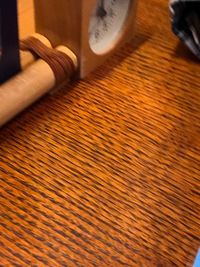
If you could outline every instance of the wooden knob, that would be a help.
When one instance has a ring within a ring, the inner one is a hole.
[[[21,69],[23,70],[29,66],[30,64],[34,63],[37,59],[32,53],[28,51],[24,51],[20,50],[20,55]],[[36,33],[32,34],[31,37],[33,37],[39,40],[45,45],[50,48],[52,47],[51,43],[50,42],[47,38],[40,34]]]

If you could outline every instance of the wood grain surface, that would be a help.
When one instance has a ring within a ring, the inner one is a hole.
[[[200,64],[184,47],[171,32],[167,0],[140,0],[139,5],[136,36],[133,42],[122,49],[104,65],[84,80],[77,82],[53,95],[45,97],[0,130],[0,267],[21,266],[53,266],[96,266],[100,267],[107,266],[192,266],[199,245],[200,229],[200,98]]]

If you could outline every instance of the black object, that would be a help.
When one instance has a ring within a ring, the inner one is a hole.
[[[170,1],[170,5],[172,16],[172,29],[173,31],[200,60],[200,0],[172,0]]]
[[[0,64],[0,83],[2,83],[18,72],[20,69],[19,50],[18,31],[18,27],[17,4],[17,0],[0,0],[0,45],[1,49]]]

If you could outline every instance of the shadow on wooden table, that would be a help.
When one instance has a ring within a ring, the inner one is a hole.
[[[135,52],[152,37],[152,34],[150,32],[147,36],[147,34],[143,34],[139,32],[138,32],[130,42],[128,43],[112,56],[101,66],[97,69],[97,71],[92,72],[86,79],[88,82],[90,79],[95,80],[101,80],[105,78],[107,76],[128,57]]]

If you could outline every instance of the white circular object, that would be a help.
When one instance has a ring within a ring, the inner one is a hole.
[[[97,0],[97,3],[94,9],[90,20],[89,29],[89,43],[90,47],[94,53],[99,54],[103,54],[107,52],[114,47],[122,33],[124,25],[125,25],[129,12],[131,0]]]

